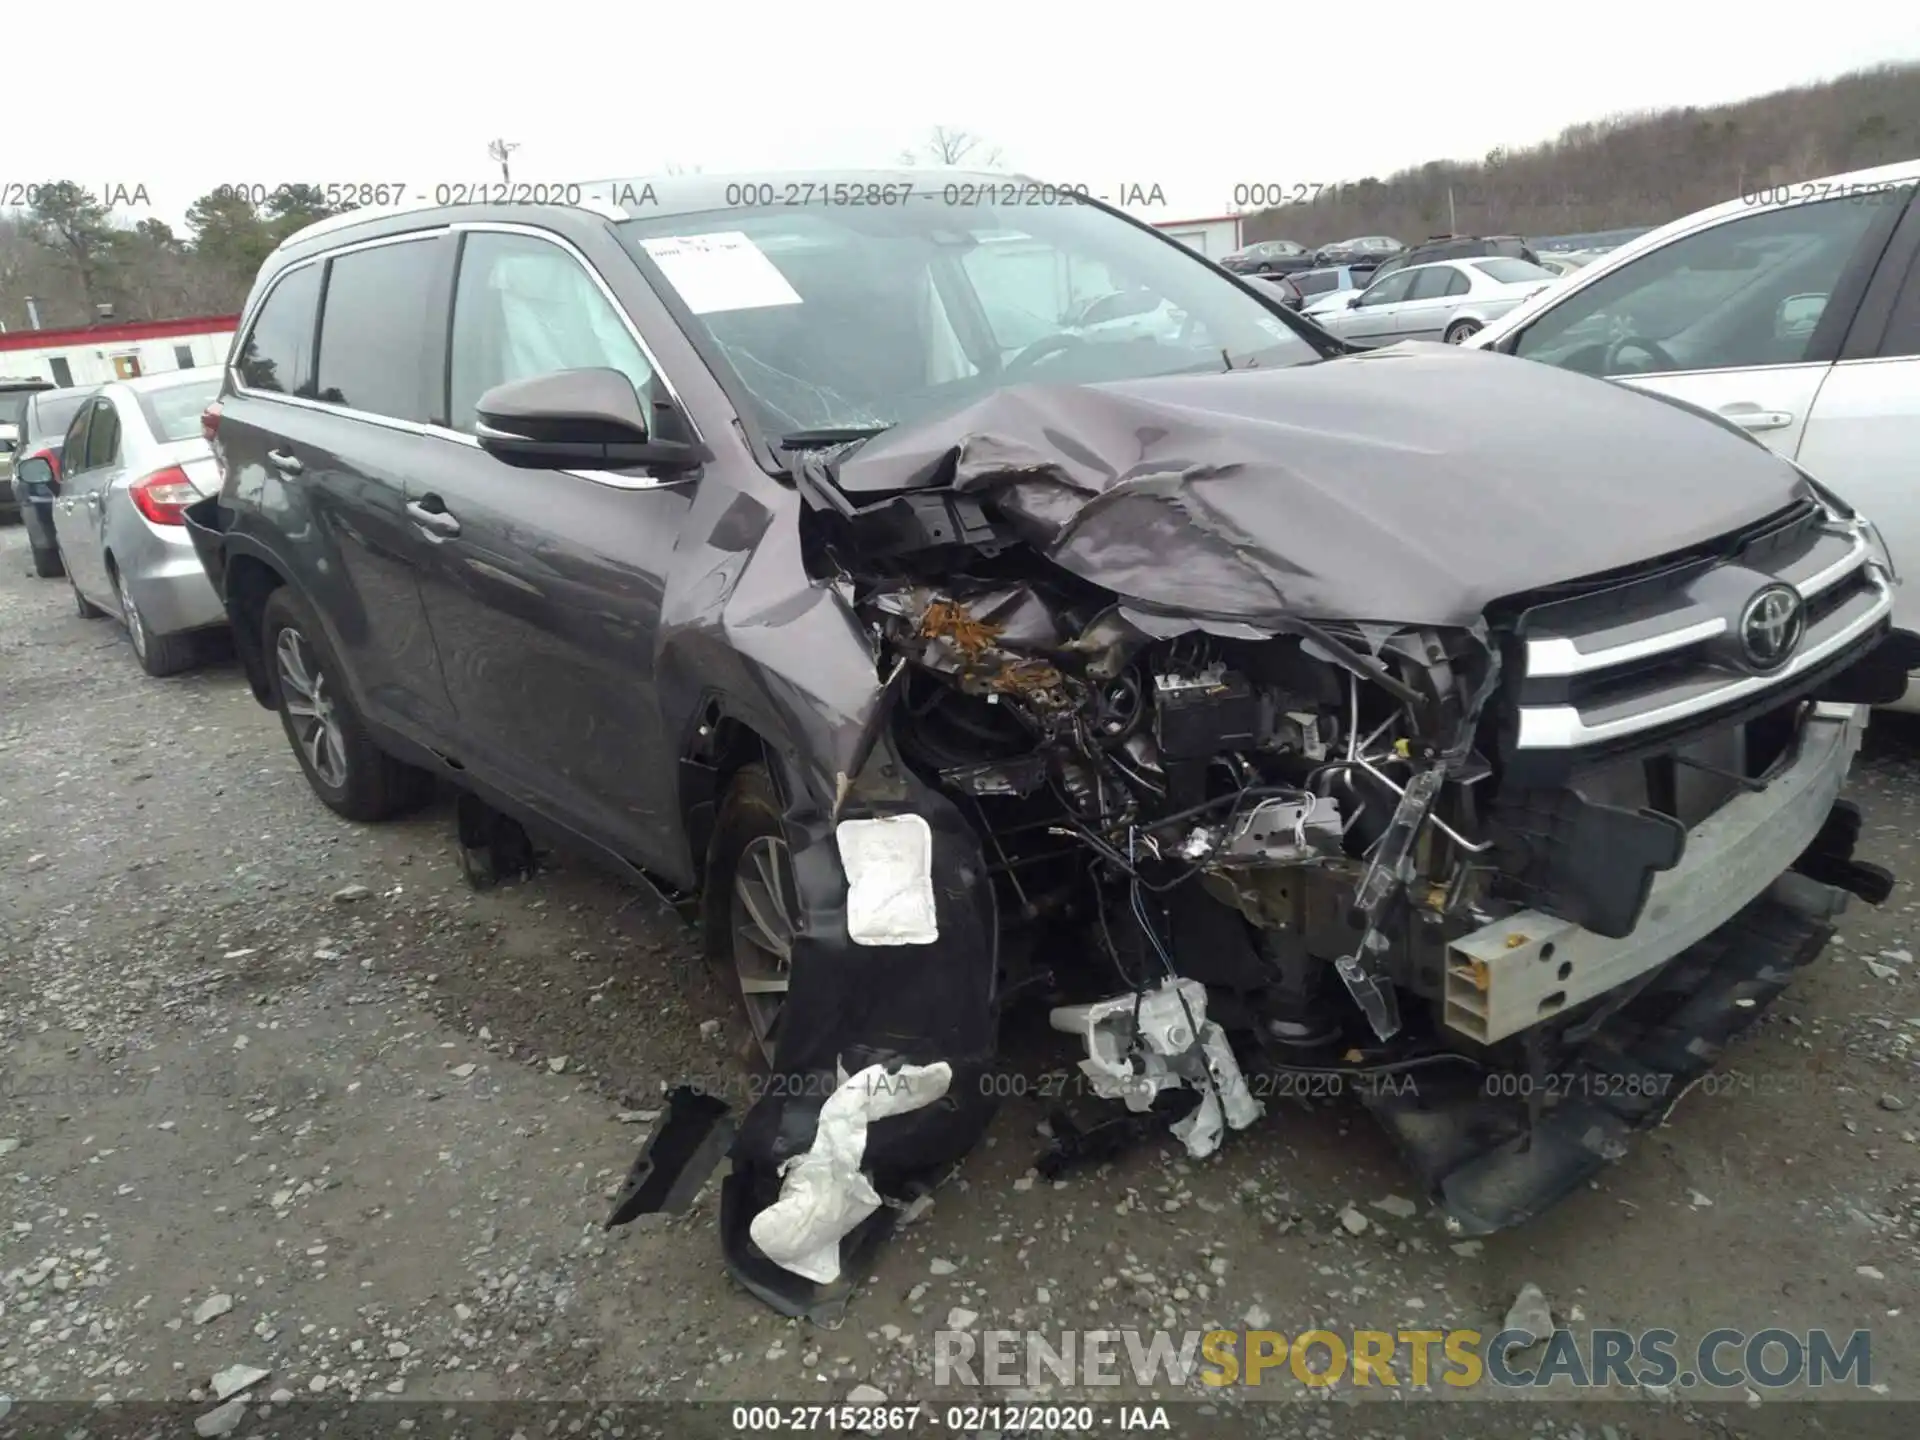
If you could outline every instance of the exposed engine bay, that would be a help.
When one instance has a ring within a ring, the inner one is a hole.
[[[1043,1006],[1085,1083],[1051,1116],[1040,1173],[1056,1176],[1162,1133],[1202,1158],[1275,1107],[1272,1076],[1329,1077],[1382,1121],[1457,1234],[1488,1233],[1536,1215],[1623,1153],[1824,946],[1846,895],[1884,900],[1891,876],[1852,858],[1860,813],[1837,796],[1871,706],[1900,692],[1920,646],[1890,639],[1885,555],[1868,528],[1802,484],[1782,487],[1772,510],[1708,513],[1662,555],[1595,533],[1579,556],[1505,555],[1462,516],[1425,549],[1392,509],[1401,485],[1385,472],[1344,488],[1250,461],[1271,390],[1220,388],[1221,412],[1100,387],[1006,393],[924,432],[823,438],[794,457],[806,570],[835,595],[867,651],[878,690],[837,763],[833,803],[788,810],[820,971],[796,947],[790,1017],[775,1064],[832,1077],[835,1113],[871,1117],[828,1132],[823,1108],[759,1103],[742,1124],[722,1209],[723,1241],[735,1278],[789,1314],[819,1314],[890,1217],[982,1131],[998,1027],[1014,1010]],[[1727,648],[1757,599],[1785,593],[1801,616],[1793,661],[1767,673]],[[1744,472],[1755,447],[1677,415],[1662,441]],[[691,1103],[649,1150],[697,1152],[715,1121]],[[673,1178],[643,1154],[622,1211],[646,1210]],[[876,1096],[874,1078],[937,1065],[938,1091]],[[1497,446],[1476,431],[1459,446],[1481,446],[1518,507],[1528,478],[1499,470]],[[841,1205],[802,1203],[801,1187],[835,1172]],[[763,1238],[753,1219],[783,1206],[796,1229]],[[1329,554],[1315,555],[1303,517],[1319,507]],[[1368,593],[1417,620],[1373,622]],[[1297,457],[1339,434],[1287,434]],[[1635,403],[1643,433],[1669,421]]]

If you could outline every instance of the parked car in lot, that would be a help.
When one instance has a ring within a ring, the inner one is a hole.
[[[1312,257],[1315,266],[1353,266],[1359,268],[1374,268],[1405,249],[1403,242],[1388,236],[1361,236],[1337,242],[1320,248]]]
[[[1059,318],[1056,328],[1059,333],[1076,335],[1091,340],[1119,340],[1163,336],[1170,339],[1178,332],[1186,317],[1157,292],[1147,289],[1113,290],[1071,308]]]
[[[1469,236],[1441,235],[1432,237],[1382,261],[1373,272],[1370,280],[1377,281],[1398,269],[1438,261],[1503,256],[1538,264],[1539,258],[1525,240],[1516,236]]]
[[[21,410],[11,487],[27,532],[34,573],[44,579],[64,575],[53,518],[64,440],[68,426],[84,404],[98,391],[96,386],[43,390],[30,394]]]
[[[1302,307],[1304,297],[1293,277],[1262,273],[1248,277],[1276,294],[1281,304],[1289,309],[1297,311]]]
[[[18,499],[10,482],[19,440],[19,422],[27,401],[36,393],[51,387],[51,382],[43,378],[25,377],[0,377],[0,523],[17,518],[19,509]]]
[[[1223,256],[1220,262],[1222,266],[1237,273],[1260,274],[1288,274],[1311,267],[1314,263],[1312,252],[1297,243],[1286,240],[1269,240],[1255,243]]]
[[[1368,272],[1348,266],[1328,266],[1301,272],[1287,278],[1300,294],[1302,308],[1312,310],[1320,301],[1327,300],[1344,291],[1364,289]]]
[[[1744,196],[1675,221],[1615,250],[1482,331],[1472,344],[1691,402],[1809,470],[1874,521],[1906,574],[1920,568],[1920,500],[1913,483],[1920,448],[1920,211],[1913,198],[1920,183],[1920,160],[1773,189],[1761,203]],[[1920,625],[1920,598],[1909,584],[1896,605],[1902,625]],[[1920,687],[1913,687],[1899,708],[1920,710]]]
[[[116,612],[126,627],[135,658],[149,675],[165,676],[187,668],[197,660],[201,631],[225,624],[225,612],[197,559],[182,518],[185,506],[217,489],[217,471],[200,424],[204,409],[220,391],[221,368],[201,367],[104,385],[76,412],[64,436],[52,518],[79,614],[89,619]]]
[[[1365,290],[1312,308],[1314,321],[1355,344],[1374,346],[1412,339],[1441,339],[1456,345],[1552,282],[1553,274],[1530,262],[1504,257],[1436,262],[1399,270],[1370,282]]]
[[[721,1247],[742,1284],[789,1313],[819,1313],[845,1291],[879,1197],[939,1174],[982,1133],[1003,1007],[1050,1005],[1050,1023],[1084,1048],[1085,1106],[1137,1097],[1195,1157],[1258,1116],[1242,1066],[1352,1075],[1357,1085],[1461,1234],[1517,1224],[1562,1197],[1684,1092],[1830,936],[1843,891],[1884,899],[1891,877],[1851,858],[1860,816],[1837,800],[1865,722],[1861,705],[1903,682],[1915,637],[1890,633],[1891,581],[1878,539],[1798,469],[1688,409],[1546,366],[1437,345],[1357,352],[1124,213],[1092,202],[1045,207],[950,205],[951,173],[809,177],[922,203],[815,208],[732,204],[740,177],[644,183],[645,204],[358,211],[319,222],[282,242],[259,272],[207,427],[223,479],[187,518],[256,698],[280,714],[296,763],[337,813],[361,821],[397,814],[438,775],[493,812],[562,837],[699,914],[776,1083],[764,1085],[732,1134]],[[727,1107],[676,1090],[615,1209],[617,1220],[690,1194],[728,1143]],[[991,318],[1058,314],[1055,280],[1098,272],[1186,320],[1178,332],[1102,338],[1064,328],[1012,344]],[[1544,1073],[1590,1076],[1578,1105],[1543,1106],[1491,1081]],[[1420,1066],[1418,1088],[1359,1086]]]

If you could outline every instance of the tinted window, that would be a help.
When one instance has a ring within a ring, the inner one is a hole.
[[[1814,327],[1801,322],[1829,297],[1868,230],[1885,212],[1880,205],[1845,197],[1823,202],[1759,210],[1677,239],[1639,256],[1552,306],[1519,336],[1513,353],[1593,374],[1637,374],[1795,363],[1804,357]]]
[[[1414,278],[1412,287],[1407,296],[1409,300],[1422,300],[1442,298],[1451,293],[1465,292],[1468,284],[1460,273],[1448,266],[1437,265],[1418,269],[1412,272]],[[1451,287],[1454,282],[1458,282],[1459,292],[1454,291]]]
[[[320,265],[309,265],[285,275],[272,289],[240,350],[237,364],[242,384],[249,388],[311,397],[312,389],[310,370],[314,321],[319,291]]]
[[[1363,306],[1373,306],[1400,302],[1407,298],[1413,281],[1422,272],[1404,269],[1395,272],[1368,288],[1359,302]]]
[[[433,239],[424,239],[384,245],[336,256],[330,262],[322,305],[315,399],[379,415],[423,422],[428,418],[422,382],[422,346],[426,332],[426,304],[438,252]]]
[[[1889,323],[1878,352],[1883,357],[1920,357],[1920,254],[1916,254],[1909,266],[1902,288],[1895,301]]]
[[[1524,260],[1504,257],[1496,257],[1472,262],[1482,273],[1499,283],[1518,283],[1549,280],[1553,278],[1550,271]]]
[[[625,322],[578,261],[556,244],[528,236],[481,232],[467,235],[461,254],[453,314],[449,412],[454,429],[473,431],[478,399],[489,389],[506,382],[568,369],[613,368],[629,377],[647,406],[653,373]]]
[[[141,412],[152,434],[162,442],[174,442],[195,438],[201,435],[200,417],[205,408],[218,397],[221,381],[217,375],[186,384],[174,385],[162,389],[140,391],[137,397]]]
[[[83,467],[87,428],[92,415],[92,407],[88,406],[80,411],[71,422],[64,436],[62,447],[62,459],[64,468],[71,472]]]
[[[1333,290],[1336,286],[1338,277],[1333,271],[1309,271],[1291,277],[1303,296],[1313,296]]]
[[[100,400],[95,404],[92,424],[86,441],[84,468],[89,470],[109,465],[117,460],[120,451],[121,425],[118,413],[110,401]]]

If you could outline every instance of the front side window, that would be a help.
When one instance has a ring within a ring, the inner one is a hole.
[[[428,419],[422,380],[422,344],[426,331],[426,301],[433,277],[437,247],[433,238],[379,245],[337,255],[329,262],[322,307],[316,377],[317,400],[369,413],[420,422]]]
[[[282,277],[267,296],[238,354],[236,364],[242,386],[252,389],[312,398],[311,361],[321,268],[320,264],[309,264]]]
[[[562,370],[615,368],[632,381],[648,414],[654,373],[619,313],[577,259],[552,242],[519,234],[476,232],[465,236],[455,293],[449,377],[449,414],[452,427],[471,433],[475,428],[478,399],[499,384]]]
[[[1276,313],[1277,301],[1263,302],[1174,242],[1090,205],[1028,206],[960,203],[936,187],[898,206],[736,207],[635,218],[618,227],[653,284],[687,311],[690,338],[736,379],[759,425],[775,436],[816,428],[885,427],[956,409],[998,388],[1026,382],[1083,383],[1306,361],[1323,353]],[[1126,323],[1089,325],[1080,319],[1092,302],[1117,293],[1128,296]]]
[[[1359,300],[1360,307],[1370,307],[1401,302],[1407,298],[1414,281],[1423,271],[1402,269],[1369,286]]]
[[[1791,364],[1803,360],[1814,329],[1805,319],[1822,308],[1882,209],[1852,196],[1814,203],[1756,211],[1679,238],[1637,257],[1550,308],[1518,335],[1514,354],[1596,375],[1641,374]]]

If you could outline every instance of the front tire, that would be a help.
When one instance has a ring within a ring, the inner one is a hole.
[[[123,622],[136,657],[145,673],[156,678],[163,678],[191,668],[197,658],[196,638],[190,633],[156,635],[150,631],[134,600],[124,575],[116,569],[112,573],[119,599]]]
[[[284,585],[270,594],[262,615],[262,652],[267,659],[274,703],[297,760],[317,796],[336,813],[356,821],[382,821],[422,802],[432,790],[431,776],[384,753],[372,739],[353,707],[342,678],[343,672],[314,615]]]
[[[77,614],[84,619],[96,619],[104,617],[106,612],[86,598],[70,574],[68,576]]]
[[[1484,327],[1478,322],[1471,320],[1461,320],[1448,327],[1444,333],[1445,343],[1459,345]]]
[[[754,763],[737,771],[718,812],[708,856],[704,909],[707,954],[736,990],[759,1060],[770,1068],[786,1009],[793,939],[797,929],[797,896],[778,794],[766,766]]]

